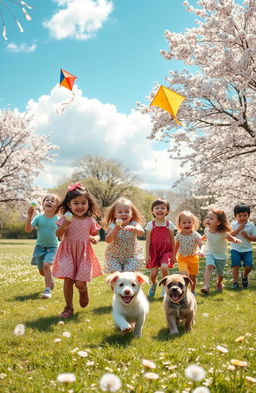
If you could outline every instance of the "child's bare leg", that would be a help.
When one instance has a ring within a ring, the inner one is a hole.
[[[50,288],[51,286],[52,277],[51,272],[51,267],[49,263],[45,262],[44,262],[43,266],[44,272],[45,282],[45,286],[46,288]]]
[[[237,266],[234,266],[232,269],[233,282],[238,282],[239,280],[239,268],[241,267]]]
[[[166,277],[168,274],[168,264],[164,263],[163,264],[162,262],[161,267],[162,278]]]
[[[74,280],[68,278],[64,278],[64,284],[63,288],[64,296],[66,304],[66,306],[73,308],[73,290]]]
[[[189,274],[189,278],[190,278],[192,282],[191,286],[191,290],[194,294],[195,290],[196,284],[196,279],[197,279],[196,275],[193,275]]]
[[[88,305],[89,301],[89,299],[87,287],[87,284],[88,283],[77,280],[76,279],[75,284],[76,286],[79,291],[79,300],[80,306],[84,308],[85,307]]]
[[[220,286],[223,280],[223,276],[221,275],[217,275],[216,284],[216,286]]]
[[[244,277],[247,278],[252,269],[253,268],[249,266],[245,266],[243,274]]]
[[[155,285],[157,284],[158,268],[159,267],[155,267],[150,269],[150,274],[151,282]]]
[[[209,286],[213,270],[214,270],[214,265],[208,265],[207,264],[205,273],[204,278],[204,287],[210,288],[209,287]]]

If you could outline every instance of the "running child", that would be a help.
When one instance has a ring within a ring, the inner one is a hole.
[[[30,206],[27,213],[27,219],[25,225],[25,232],[31,232],[35,227],[37,230],[37,238],[31,262],[31,264],[37,266],[40,275],[44,276],[45,289],[41,297],[44,299],[48,299],[52,296],[51,292],[54,287],[54,282],[52,278],[51,268],[58,246],[58,239],[56,235],[57,223],[58,217],[55,213],[60,201],[58,196],[54,194],[47,194],[43,199],[42,204],[43,214],[38,214],[32,219],[35,212],[35,206]]]
[[[109,209],[106,216],[104,223],[107,232],[105,240],[108,244],[105,250],[104,260],[105,258],[104,267],[105,273],[111,273],[117,271],[121,272],[126,271],[137,271],[141,269],[144,258],[143,250],[138,241],[136,236],[143,236],[144,231],[141,225],[143,220],[141,214],[130,200],[122,197],[115,201]]]
[[[239,284],[238,280],[239,274],[239,270],[241,266],[241,262],[243,262],[243,272],[241,272],[241,279],[243,288],[248,288],[248,276],[253,267],[252,248],[251,242],[256,240],[256,228],[253,222],[249,221],[250,213],[250,207],[244,204],[240,204],[235,206],[234,211],[235,221],[231,223],[232,230],[231,235],[235,236],[241,240],[241,244],[231,244],[231,266],[232,270],[233,280],[232,288],[235,289],[239,288]]]
[[[62,239],[54,261],[53,270],[53,276],[59,278],[64,279],[64,296],[66,304],[64,309],[60,316],[62,318],[68,318],[72,316],[74,312],[73,303],[73,286],[75,285],[79,292],[79,302],[81,307],[87,307],[89,300],[87,284],[92,278],[102,274],[100,266],[92,248],[91,243],[96,244],[100,239],[98,232],[100,227],[93,217],[100,217],[100,210],[94,198],[88,190],[79,183],[69,186],[67,194],[60,204],[59,209],[63,215],[57,222],[58,228],[56,232],[57,236]]]
[[[233,242],[239,244],[241,243],[241,240],[237,239],[230,234],[231,228],[227,220],[225,212],[222,210],[213,209],[209,211],[209,212],[205,221],[205,233],[201,240],[206,240],[205,250],[206,262],[206,269],[204,277],[204,283],[201,289],[201,293],[208,294],[211,276],[214,269],[216,270],[217,279],[216,280],[216,289],[218,292],[222,292],[222,284],[227,255],[227,241]]]
[[[179,273],[188,275],[193,283],[191,286],[191,291],[195,293],[196,282],[197,276],[199,269],[199,256],[203,256],[203,253],[201,252],[202,244],[200,233],[196,232],[199,226],[199,222],[198,218],[189,211],[181,211],[178,216],[177,221],[177,228],[178,232],[175,237],[175,254],[176,256],[178,251],[178,260]]]
[[[172,268],[175,261],[175,257],[174,224],[166,218],[170,210],[170,206],[168,201],[162,198],[158,198],[151,204],[151,212],[154,217],[152,221],[148,222],[145,228],[146,232],[146,266],[150,271],[150,276],[152,284],[149,290],[149,296],[154,296],[156,290],[159,267],[163,278],[168,275],[168,268]],[[162,296],[164,296],[164,286],[162,289]]]

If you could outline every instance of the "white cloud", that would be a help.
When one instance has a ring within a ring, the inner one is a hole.
[[[36,49],[37,45],[35,43],[30,46],[24,43],[18,45],[12,42],[7,45],[7,50],[10,52],[16,52],[14,53],[22,52],[27,53],[34,52]]]
[[[113,2],[106,0],[56,0],[56,2],[61,9],[60,9],[52,16],[50,20],[43,23],[44,27],[48,28],[52,37],[57,39],[74,38],[80,40],[86,40],[90,38],[101,28],[103,24],[108,18],[113,9]]]
[[[26,108],[34,115],[33,125],[37,133],[47,135],[51,133],[51,142],[60,146],[55,162],[47,164],[47,172],[42,173],[39,179],[40,186],[49,187],[55,186],[60,180],[70,175],[74,169],[73,164],[75,160],[87,154],[93,154],[110,159],[116,159],[122,161],[126,167],[138,175],[142,180],[141,186],[148,189],[159,188],[170,188],[171,184],[176,180],[180,172],[177,162],[170,160],[168,152],[163,150],[159,150],[159,144],[146,138],[150,133],[150,118],[134,110],[128,115],[118,112],[116,107],[111,104],[104,104],[96,99],[89,99],[83,96],[82,91],[75,86],[75,99],[71,104],[66,106],[64,111],[57,114],[57,110],[61,108],[61,103],[69,101],[72,96],[69,91],[56,85],[48,96],[41,96],[38,101],[30,100]]]

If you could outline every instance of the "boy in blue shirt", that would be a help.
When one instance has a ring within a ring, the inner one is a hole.
[[[231,235],[236,237],[242,241],[242,244],[231,243],[231,265],[233,277],[233,281],[232,288],[235,289],[239,288],[239,270],[241,266],[241,262],[243,262],[244,271],[241,273],[242,285],[244,288],[248,288],[248,276],[253,267],[252,256],[252,246],[251,242],[256,240],[256,228],[253,222],[249,221],[250,213],[250,207],[244,204],[240,204],[235,206],[234,210],[234,214],[236,221],[231,223],[232,230]]]

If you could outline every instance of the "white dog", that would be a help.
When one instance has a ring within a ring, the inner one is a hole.
[[[113,312],[113,318],[116,326],[123,332],[131,331],[134,326],[134,331],[133,333],[135,337],[140,337],[142,334],[142,330],[149,308],[148,302],[141,288],[141,284],[149,282],[148,277],[139,272],[115,272],[107,277],[107,283],[111,285],[111,287],[114,291],[113,304],[112,302]]]

